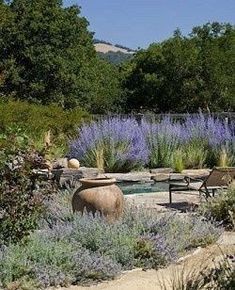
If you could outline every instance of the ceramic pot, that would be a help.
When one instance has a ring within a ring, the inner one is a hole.
[[[111,178],[97,178],[91,179],[87,178],[83,178],[79,180],[82,185],[76,191],[73,196],[72,201],[72,207],[74,212],[78,211],[83,213],[85,209],[88,212],[92,212],[93,216],[97,212],[104,216],[109,220],[115,220],[121,217],[123,211],[124,203],[124,199],[123,194],[121,190],[115,183],[117,179]]]

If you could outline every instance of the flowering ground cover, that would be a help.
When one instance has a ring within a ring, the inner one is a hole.
[[[70,201],[71,197],[71,192],[60,192],[46,204],[47,209],[40,223],[40,230],[35,231],[29,236],[18,243],[11,243],[7,245],[2,245],[0,249],[0,289],[35,289],[61,285],[80,284],[95,282],[116,277],[121,271],[138,267],[157,269],[177,260],[186,251],[199,246],[203,246],[215,242],[222,231],[210,222],[203,221],[199,216],[192,215],[182,216],[175,214],[169,214],[157,215],[153,212],[135,208],[131,206],[126,208],[123,219],[113,224],[107,223],[102,217],[86,215],[82,217],[78,214],[74,215],[71,211]]]
[[[223,120],[217,119],[211,116],[206,118],[203,114],[199,114],[193,117],[189,115],[185,120],[180,122],[175,121],[169,116],[164,118],[159,122],[150,122],[143,119],[140,125],[134,118],[124,119],[116,117],[84,125],[78,130],[78,137],[70,142],[70,149],[69,153],[70,157],[76,157],[86,166],[98,167],[110,172],[125,172],[138,169],[142,167],[151,167],[149,168],[170,166],[176,171],[180,171],[186,168],[197,168],[219,166],[231,166],[235,164],[235,125],[233,121],[229,125]]]

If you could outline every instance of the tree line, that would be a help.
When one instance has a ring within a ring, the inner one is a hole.
[[[183,36],[179,30],[175,31],[173,36],[165,41],[158,43],[151,44],[148,49],[139,51],[131,61],[124,69],[123,87],[127,91],[125,97],[126,106],[138,110],[141,108],[158,112],[195,112],[200,110],[208,112],[215,111],[235,111],[235,34],[234,25],[215,23],[208,23],[200,27],[194,27],[188,37]]]
[[[125,112],[141,112],[145,111],[158,112],[197,112],[199,109],[203,111],[230,111],[235,110],[234,82],[235,42],[235,30],[233,24],[209,23],[202,26],[193,28],[191,35],[183,36],[179,30],[175,31],[171,38],[159,43],[153,43],[146,49],[138,50],[133,57],[115,65],[97,54],[94,47],[93,33],[88,30],[89,23],[81,14],[79,6],[63,7],[63,1],[55,0],[18,0],[6,1],[0,0],[0,94],[2,98],[24,100],[45,105],[55,103],[65,109],[69,109],[79,106],[92,113]]]

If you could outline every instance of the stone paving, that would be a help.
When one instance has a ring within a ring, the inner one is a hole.
[[[128,202],[137,206],[143,206],[147,208],[155,209],[158,211],[162,212],[176,210],[184,211],[188,211],[194,209],[200,202],[199,194],[196,190],[195,192],[180,192],[172,193],[172,203],[170,206],[169,201],[169,194],[168,192],[164,192],[148,193],[138,194],[126,195],[125,198],[126,202]]]
[[[134,204],[138,206],[143,206],[149,208],[155,209],[160,212],[174,210],[186,211],[194,209],[200,202],[199,193],[196,191],[189,191],[185,192],[176,192],[172,193],[172,205],[169,204],[169,192],[142,193],[127,195],[125,197],[126,201]],[[160,168],[148,171],[140,172],[122,173],[104,173],[105,177],[114,178],[119,182],[149,182],[154,179],[157,182],[167,182],[169,178],[182,180],[184,176],[197,177],[206,177],[209,173],[209,169],[185,170],[180,174],[178,173],[172,173],[171,169]]]

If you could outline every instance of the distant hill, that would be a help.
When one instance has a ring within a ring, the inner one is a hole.
[[[110,62],[115,64],[119,64],[126,60],[130,59],[135,51],[127,47],[117,44],[114,45],[106,41],[95,39],[94,41],[94,45],[97,52],[101,58],[106,60]]]

